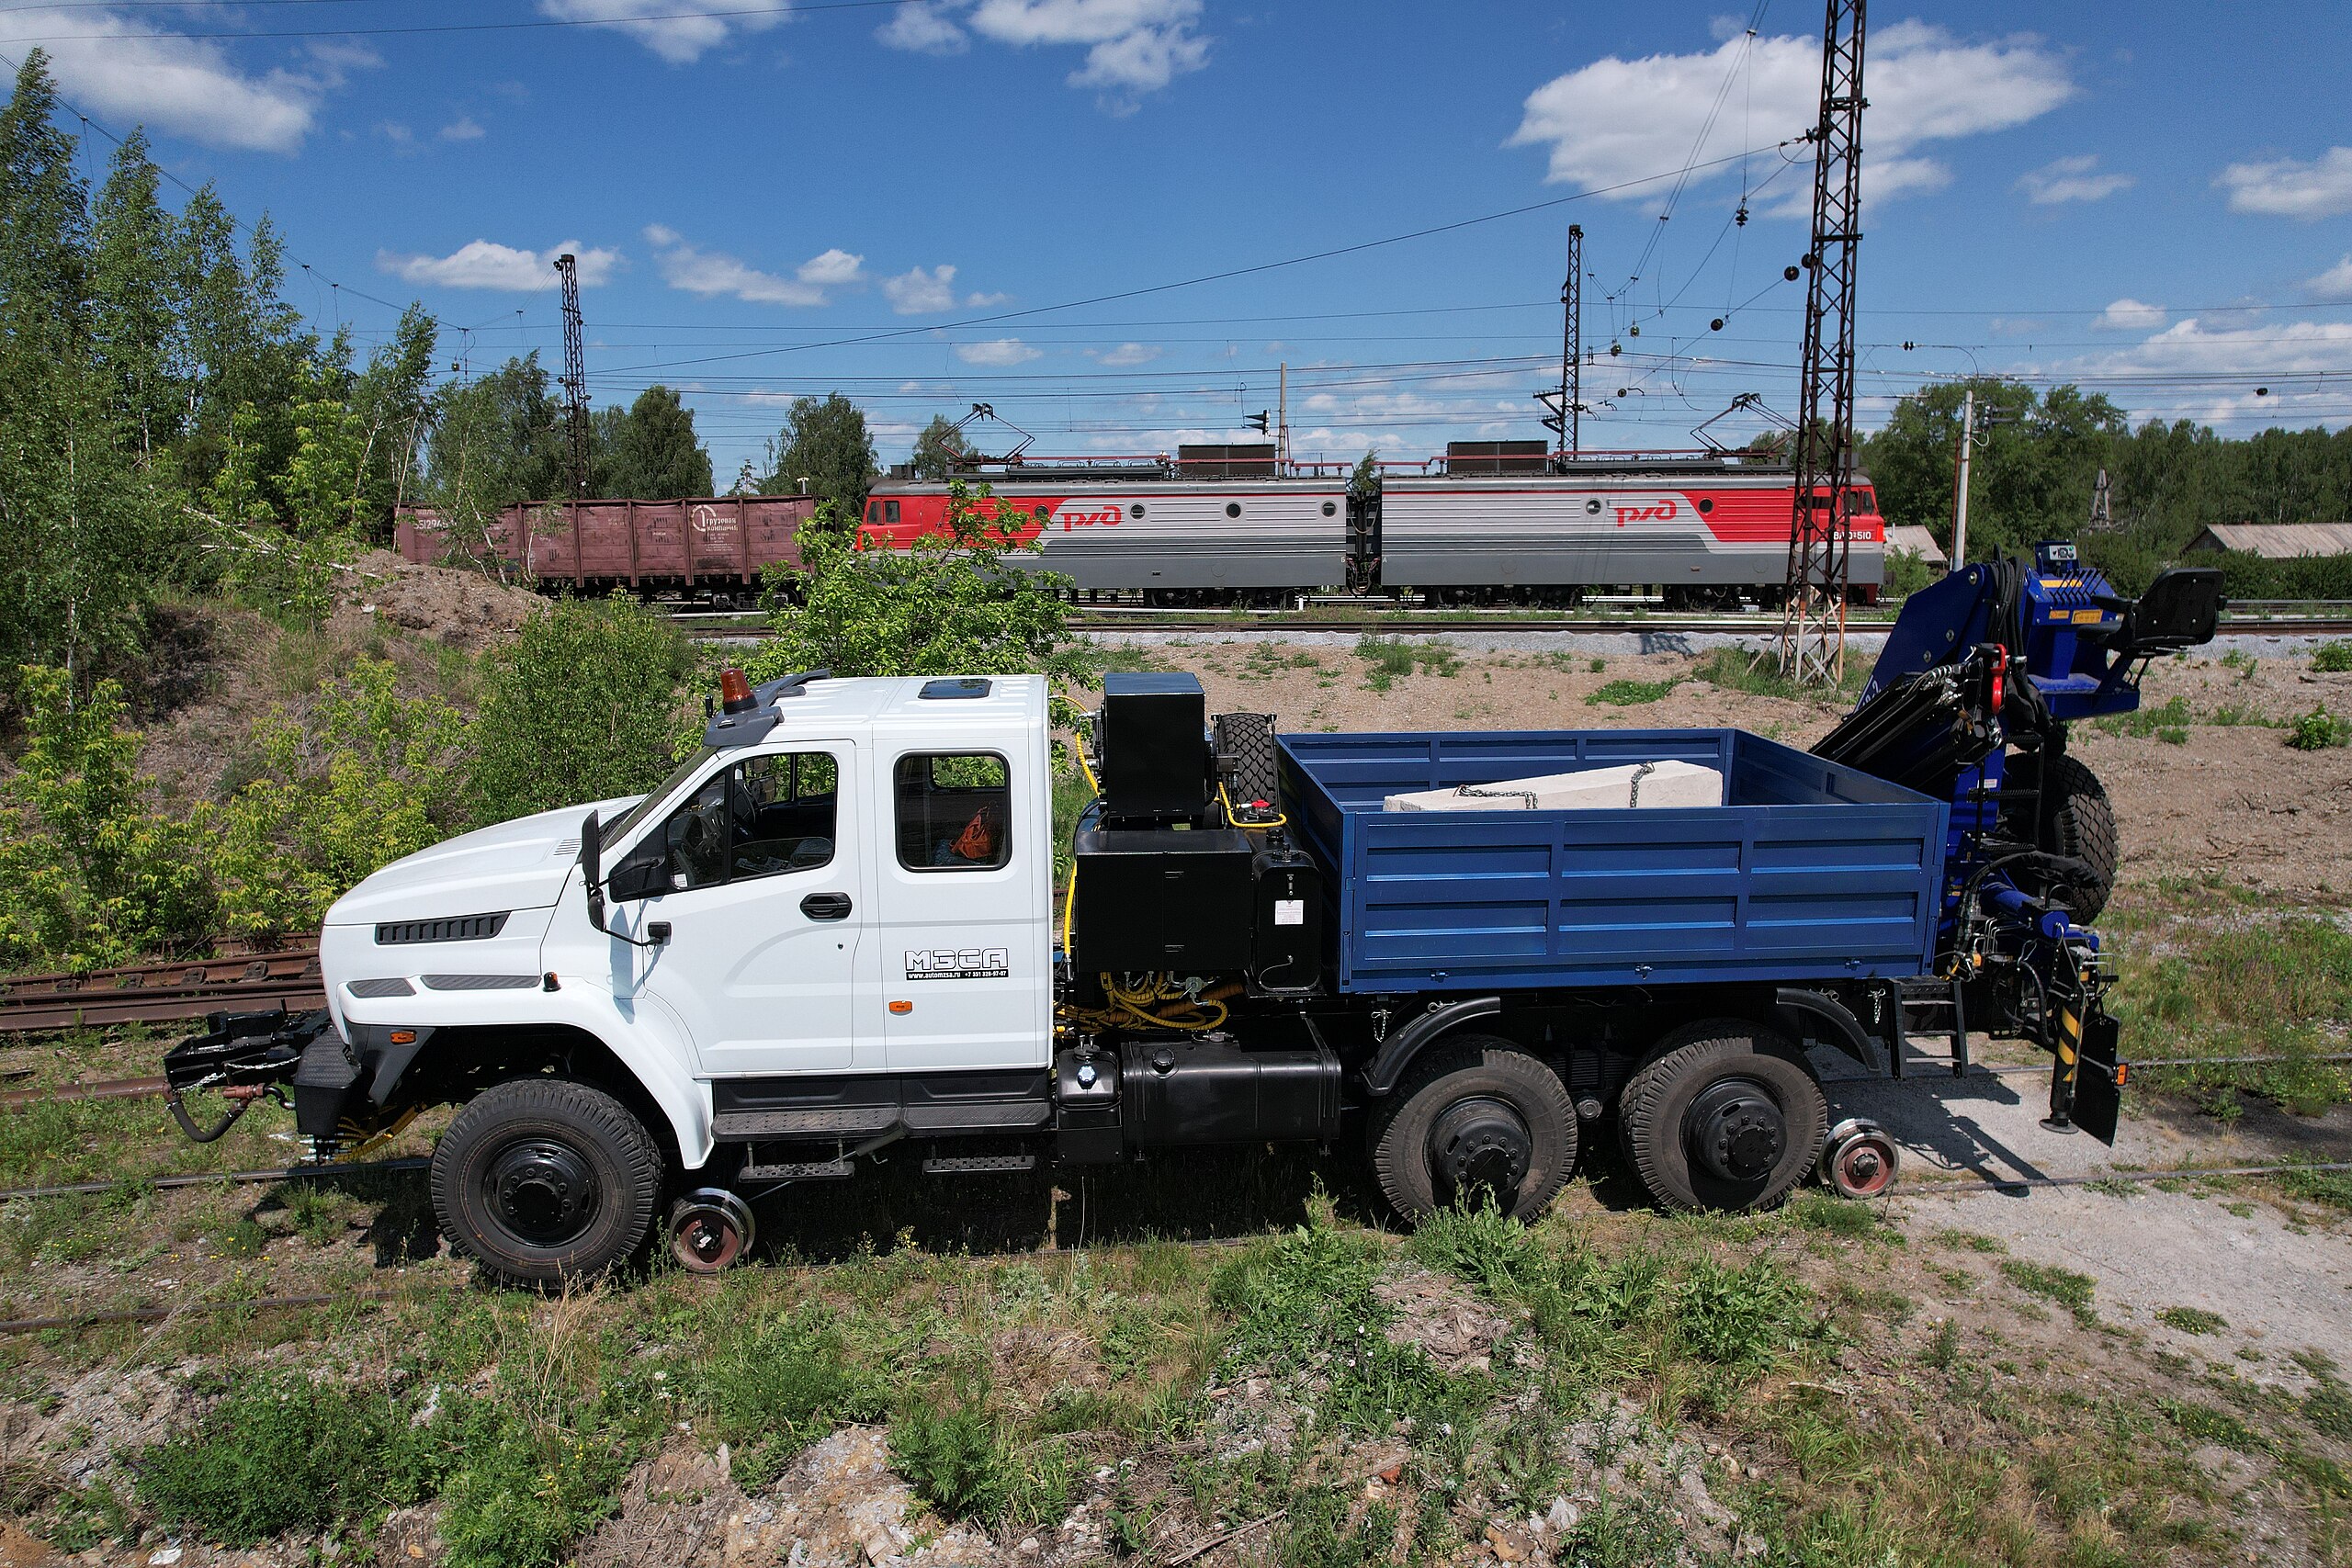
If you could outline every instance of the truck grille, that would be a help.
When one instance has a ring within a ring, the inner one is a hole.
[[[374,931],[377,945],[395,945],[484,940],[498,936],[508,918],[508,911],[496,912],[424,920],[379,923]]]

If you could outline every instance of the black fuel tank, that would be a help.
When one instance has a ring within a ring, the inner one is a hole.
[[[1329,1141],[1340,1134],[1340,1063],[1329,1048],[1248,1052],[1233,1045],[1189,1039],[1128,1041],[1122,1049],[1121,1100],[1126,1140],[1134,1147],[1282,1141]]]
[[[1293,847],[1272,847],[1257,852],[1252,861],[1252,957],[1250,976],[1259,990],[1283,994],[1303,994],[1317,988],[1322,974],[1324,891],[1321,872],[1310,856]]]

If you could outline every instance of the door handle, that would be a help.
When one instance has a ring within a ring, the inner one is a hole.
[[[843,919],[852,912],[852,900],[848,895],[835,891],[808,894],[801,901],[800,909],[811,920],[829,921]]]

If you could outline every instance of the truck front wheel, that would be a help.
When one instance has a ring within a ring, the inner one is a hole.
[[[1457,1035],[1422,1057],[1374,1119],[1372,1156],[1382,1191],[1402,1215],[1419,1221],[1445,1207],[1491,1199],[1504,1213],[1530,1221],[1547,1206],[1569,1176],[1577,1150],[1577,1121],[1566,1089],[1552,1070],[1499,1037]]]
[[[1735,1019],[1703,1021],[1670,1034],[1624,1087],[1619,1104],[1620,1138],[1628,1163],[1655,1201],[1673,1210],[1749,1210],[1768,1207],[1782,1199],[1809,1169],[1826,1137],[1826,1106],[1820,1089],[1798,1045],[1775,1032]]]
[[[435,1149],[431,1170],[432,1195],[440,1224],[453,1248],[476,1259],[487,1272],[510,1284],[539,1287],[596,1276],[629,1257],[646,1240],[663,1171],[658,1146],[640,1121],[614,1097],[585,1083],[542,1077],[509,1081],[481,1094],[460,1111]]]

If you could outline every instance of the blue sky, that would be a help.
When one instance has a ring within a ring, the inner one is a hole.
[[[987,400],[1049,452],[1159,452],[1180,440],[1237,437],[1289,364],[1294,447],[1301,456],[1420,457],[1453,438],[1540,434],[1532,391],[1556,377],[1565,229],[1585,228],[1588,447],[1676,446],[1741,391],[1791,412],[1803,293],[1779,276],[1803,251],[1810,169],[1785,142],[1814,117],[1820,6],[1236,4],[1228,0],[923,0],[763,9],[759,0],[245,0],[244,4],[61,3],[0,11],[0,54],[48,47],[67,99],[111,132],[143,122],[175,175],[214,182],[241,216],[273,215],[300,262],[288,293],[324,327],[348,321],[365,343],[415,298],[450,326],[442,358],[475,374],[524,347],[560,361],[550,254],[566,245],[582,256],[592,391],[609,403],[661,380],[687,392],[724,485],[798,393],[839,389],[865,404],[890,457],[929,415]],[[2339,5],[2269,5],[2249,27],[2196,5],[1995,4],[1873,8],[1860,320],[1865,423],[1920,378],[1996,370],[2096,386],[2139,416],[2194,416],[2231,431],[2352,421],[2352,19]],[[1275,264],[1548,202],[1557,205],[1320,259]],[[1130,295],[1242,267],[1241,276]]]

